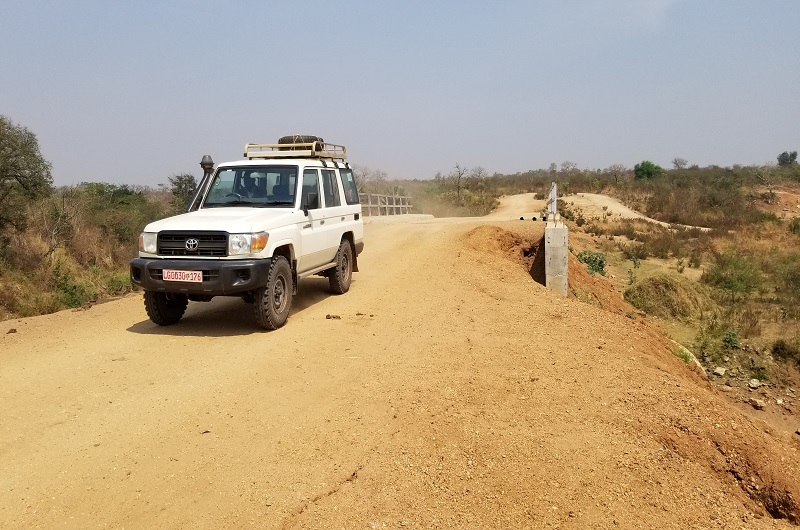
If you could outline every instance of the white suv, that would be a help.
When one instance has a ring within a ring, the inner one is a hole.
[[[356,183],[343,146],[326,143],[317,136],[290,136],[281,138],[277,144],[246,144],[243,160],[221,164],[214,170],[210,156],[203,157],[204,175],[185,213],[148,224],[139,238],[139,256],[130,262],[131,283],[144,289],[145,308],[151,320],[160,325],[175,324],[182,318],[189,301],[208,301],[215,296],[237,296],[254,303],[256,320],[264,328],[274,330],[285,324],[299,279],[314,274],[328,276],[331,291],[341,295],[349,290],[353,271],[358,271],[357,257],[363,249],[363,222]]]

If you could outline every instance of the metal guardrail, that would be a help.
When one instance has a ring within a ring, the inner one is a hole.
[[[413,207],[411,203],[413,197],[409,196],[390,195],[367,193],[360,193],[359,196],[362,208],[362,214],[365,216],[379,216],[398,215],[411,213]]]

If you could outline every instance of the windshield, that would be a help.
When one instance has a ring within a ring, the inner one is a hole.
[[[244,166],[220,168],[216,174],[203,204],[204,208],[215,207],[240,206],[245,205],[257,207],[282,207],[289,208],[294,205],[298,166]]]

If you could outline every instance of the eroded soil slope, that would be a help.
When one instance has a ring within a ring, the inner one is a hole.
[[[270,333],[257,331],[251,307],[234,298],[193,305],[179,325],[161,329],[146,319],[140,294],[90,308],[0,324],[0,527],[358,528],[794,528],[800,499],[800,445],[792,433],[773,430],[755,416],[735,410],[686,364],[671,353],[669,344],[642,320],[627,318],[620,306],[607,311],[574,298],[560,299],[532,280],[524,251],[543,234],[542,223],[511,221],[443,223],[424,219],[414,223],[366,225],[366,247],[350,292],[340,297],[326,294],[326,279],[305,279],[286,328]],[[590,288],[575,277],[570,288]]]

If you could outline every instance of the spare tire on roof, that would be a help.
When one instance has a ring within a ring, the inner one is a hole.
[[[310,135],[290,135],[281,137],[278,141],[278,144],[286,144],[309,143],[317,142],[324,143],[324,141],[321,137]],[[281,150],[305,150],[305,147],[287,147],[285,148],[281,148]],[[319,146],[320,148],[323,146]]]

